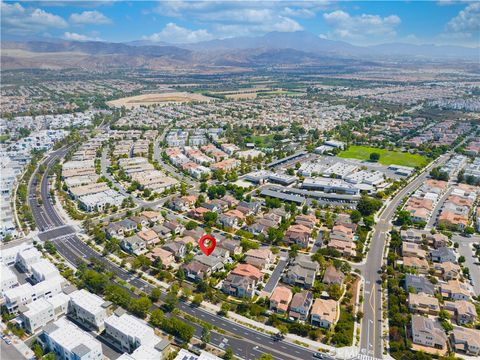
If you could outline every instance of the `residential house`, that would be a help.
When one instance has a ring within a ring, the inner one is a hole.
[[[201,221],[203,220],[206,213],[210,212],[210,210],[204,207],[197,207],[192,209],[188,212],[188,216],[193,219],[195,219]]]
[[[198,281],[202,280],[207,277],[212,273],[212,271],[210,267],[198,261],[194,260],[189,263],[182,266],[183,269],[187,278],[194,281]]]
[[[160,212],[152,211],[144,211],[140,214],[145,217],[146,217],[151,224],[162,222],[163,218]]]
[[[152,230],[157,234],[159,238],[163,239],[168,238],[172,236],[172,234],[171,230],[163,225],[156,225],[152,227]]]
[[[194,195],[186,195],[188,196],[183,196],[179,198],[175,198],[171,203],[172,208],[177,211],[184,212],[182,211],[187,211],[194,206],[198,198]]]
[[[161,264],[166,267],[170,266],[174,261],[174,256],[171,252],[166,250],[162,248],[156,247],[151,250],[146,256],[153,262],[158,259],[161,261]]]
[[[328,285],[331,284],[337,284],[341,286],[342,285],[345,278],[345,276],[342,271],[336,269],[333,265],[329,265],[326,269],[323,278],[322,282]]]
[[[410,311],[416,313],[434,315],[438,315],[440,308],[439,304],[438,299],[432,296],[427,295],[423,293],[417,294],[413,293],[409,293],[408,302],[408,306]]]
[[[413,257],[417,257],[421,259],[425,259],[427,255],[426,251],[421,248],[419,244],[407,242],[403,242],[402,245],[402,255],[405,256]]]
[[[310,319],[312,325],[328,329],[335,324],[337,316],[337,301],[330,299],[325,299],[317,298],[313,304],[311,311],[311,321]]]
[[[333,240],[337,240],[341,241],[350,242],[354,241],[354,232],[352,228],[344,226],[345,225],[335,225],[330,233],[330,239]]]
[[[316,275],[319,269],[319,264],[310,260],[308,256],[304,255],[298,255],[295,259],[292,266],[291,265],[285,274],[284,273],[283,280],[284,282],[291,285],[298,286],[308,289],[312,287],[314,283]]]
[[[307,248],[309,244],[311,237],[311,230],[307,227],[303,225],[295,224],[290,225],[285,234],[285,241],[290,244],[296,244],[303,248]]]
[[[142,239],[143,240],[144,240],[147,246],[153,246],[160,242],[160,240],[155,231],[151,229],[147,229],[149,230],[143,230],[137,233],[136,235]]]
[[[464,325],[470,323],[475,323],[477,319],[477,312],[475,306],[471,302],[464,300],[459,300],[457,301],[445,301],[444,305],[445,309],[451,312],[455,321],[459,325]]]
[[[441,263],[435,263],[434,266],[435,273],[437,276],[441,276],[444,281],[452,280],[454,279],[458,279],[461,273],[461,269],[459,265],[451,262],[445,262]]]
[[[422,243],[423,237],[422,238],[422,233],[420,230],[412,229],[406,229],[408,230],[403,230],[401,231],[401,235],[402,241],[410,242],[419,244]]]
[[[138,255],[143,254],[147,252],[146,245],[145,241],[137,235],[136,234],[134,235],[123,239],[120,244],[121,248],[128,253]]]
[[[405,290],[409,293],[410,289],[414,289],[417,293],[423,293],[434,296],[434,287],[432,283],[426,278],[422,276],[413,275],[411,274],[406,274],[404,282],[405,286]]]
[[[283,286],[277,286],[272,293],[270,297],[270,309],[276,312],[281,313],[286,313],[289,305],[292,299],[293,295],[292,291],[288,288]]]
[[[451,343],[452,347],[456,352],[463,353],[470,356],[480,356],[480,330],[472,329],[467,328],[463,327],[454,326],[453,330],[451,334]]]
[[[253,215],[257,214],[261,208],[261,203],[259,202],[250,202],[240,201],[237,206],[236,209],[244,214],[244,216]]]
[[[224,281],[222,287],[222,291],[230,295],[241,297],[246,297],[251,298],[254,296],[254,292],[257,285],[262,279],[262,275],[260,271],[255,267],[249,264],[239,264],[231,272]]]
[[[182,235],[185,230],[185,227],[181,224],[176,221],[168,221],[163,224],[166,228],[167,228],[173,233],[177,235]]]
[[[452,248],[444,247],[440,247],[440,248],[432,250],[430,253],[431,259],[434,262],[441,262],[439,263],[449,262],[456,263],[456,256],[454,251]]]
[[[134,222],[136,223],[137,227],[140,226],[143,228],[148,226],[149,225],[149,221],[147,217],[140,215],[138,216],[131,216],[129,219]]]
[[[411,322],[411,331],[413,343],[437,349],[442,350],[447,348],[447,342],[448,338],[441,326],[431,319],[420,315],[413,315]]]
[[[427,274],[429,270],[429,266],[428,261],[424,259],[420,259],[416,257],[407,256],[403,256],[403,265],[406,267],[414,269],[419,273],[422,274]]]
[[[429,245],[434,247],[436,249],[448,246],[449,238],[445,235],[440,233],[436,233],[434,234],[427,234],[427,239],[429,243]]]
[[[185,256],[186,250],[186,246],[183,242],[177,241],[173,242],[168,242],[161,248],[173,254],[175,258],[179,259],[183,259]]]
[[[439,291],[443,297],[455,300],[469,300],[471,296],[470,292],[467,285],[456,280],[450,280],[445,284],[440,284]]]
[[[266,268],[270,266],[273,262],[273,255],[271,251],[267,248],[261,249],[251,249],[246,252],[245,262],[258,268],[261,270]]]
[[[303,292],[296,293],[293,297],[290,306],[289,317],[297,320],[306,321],[313,301],[313,294],[309,291],[301,291]]]
[[[212,253],[209,257],[203,254],[197,255],[194,258],[194,260],[198,261],[203,264],[209,267],[211,273],[218,271],[222,271],[224,268],[224,260],[217,257]]]
[[[233,240],[229,240],[225,239],[220,241],[216,244],[218,248],[222,248],[229,251],[232,256],[241,254],[243,251],[239,241]]]
[[[356,254],[356,243],[334,239],[330,239],[326,245],[325,246],[325,247],[333,249],[337,251],[343,256],[348,257],[357,255]]]

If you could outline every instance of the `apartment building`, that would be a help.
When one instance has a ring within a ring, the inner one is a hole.
[[[154,357],[147,357],[150,358],[161,358],[161,351],[157,345],[162,344],[162,339],[156,336],[153,328],[149,326],[146,322],[126,313],[123,309],[119,308],[115,312],[114,314],[105,319],[105,332],[109,339],[114,343],[116,347],[123,351],[130,353],[137,351],[157,355]]]
[[[56,322],[48,324],[44,327],[40,340],[40,341],[44,343],[48,350],[54,352],[56,359],[65,360],[69,360],[73,359],[78,360],[99,360],[103,359],[103,355],[101,343],[88,333],[82,330],[65,318],[59,318]]]
[[[110,302],[104,300],[100,297],[83,289],[70,293],[70,300],[68,312],[70,316],[87,327],[102,331],[104,328],[104,322],[108,315],[108,310],[111,304]]]

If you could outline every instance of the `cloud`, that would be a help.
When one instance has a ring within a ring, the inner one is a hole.
[[[2,1],[0,4],[1,6],[1,15],[2,31],[11,34],[19,35],[36,34],[49,28],[64,28],[68,26],[67,22],[61,17],[38,8],[23,7],[20,3],[6,3]]]
[[[90,24],[94,24],[99,25],[112,23],[111,19],[110,19],[100,12],[96,10],[91,11],[85,11],[81,13],[72,13],[69,18],[72,23],[79,25]]]
[[[290,32],[302,30],[303,26],[293,18],[310,18],[315,16],[315,12],[326,5],[326,1],[281,1],[277,2],[267,1],[231,1],[227,2],[213,1],[161,1],[152,11],[165,16],[176,17],[188,20],[192,19],[212,31],[212,35],[217,38],[241,36],[260,35],[271,31]]]
[[[65,38],[63,39],[74,41],[101,41],[101,39],[97,37],[90,37],[86,35],[70,32],[65,32],[63,36]]]
[[[210,40],[214,37],[205,29],[192,30],[179,26],[174,23],[168,23],[161,31],[148,36],[143,36],[142,39],[151,41],[158,42],[162,41],[170,43],[192,43],[202,41]]]
[[[459,12],[457,16],[456,16],[447,23],[447,30],[458,33],[472,33],[480,31],[480,3],[476,2],[477,3],[472,3]]]
[[[333,27],[333,31],[326,34],[327,37],[352,41],[372,42],[376,42],[394,38],[397,34],[395,29],[401,24],[401,19],[396,15],[391,15],[384,17],[378,15],[364,14],[353,16],[346,12],[341,10],[337,10],[332,12],[322,14],[326,22]]]
[[[297,8],[285,7],[282,12],[283,15],[291,17],[308,18],[312,18],[316,16],[315,12],[309,9],[305,8]]]

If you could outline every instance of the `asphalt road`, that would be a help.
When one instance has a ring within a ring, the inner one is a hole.
[[[455,242],[459,243],[459,246],[457,250],[459,254],[465,257],[465,261],[464,265],[469,268],[470,272],[470,276],[472,280],[472,284],[475,295],[480,295],[480,265],[478,265],[479,260],[474,257],[473,243],[480,244],[480,235],[475,235],[471,237],[465,237],[461,235],[454,235],[452,239]]]
[[[211,344],[221,347],[231,347],[236,355],[244,359],[256,359],[263,353],[271,353],[275,359],[312,359],[313,352],[298,345],[282,341],[278,342],[272,340],[270,336],[243,326],[218,315],[210,313],[200,308],[195,307],[180,301],[177,308],[196,318],[207,322],[231,334],[228,336],[212,332]],[[52,240],[55,244],[60,255],[73,265],[91,258],[96,258],[104,264],[107,271],[110,271],[129,284],[148,293],[152,290],[152,285],[113,263],[92,249],[74,234],[69,234],[62,237],[58,237]],[[41,187],[41,194],[43,202],[41,207],[37,206],[35,197],[30,198],[31,205],[38,208],[33,214],[39,229],[45,229],[63,226],[63,222],[56,212],[53,204],[48,201],[48,183],[46,175],[42,180]],[[45,161],[46,166],[51,166],[56,158],[63,156],[65,150],[53,152]],[[30,184],[29,192],[35,196],[35,190],[33,184]],[[201,328],[198,324],[192,323],[196,329],[201,335]]]
[[[26,357],[15,348],[13,344],[7,345],[3,339],[0,339],[0,358],[3,360],[15,360],[26,359]]]
[[[387,235],[391,228],[391,222],[395,215],[396,209],[401,203],[404,197],[418,188],[426,180],[432,166],[437,166],[445,162],[448,157],[444,156],[428,166],[416,179],[411,182],[396,195],[382,212],[375,226],[371,242],[365,264],[361,266],[353,266],[360,269],[365,280],[363,310],[364,315],[362,322],[360,346],[360,354],[380,359],[383,358],[382,327],[382,299],[381,276],[380,270],[382,265],[384,250]]]

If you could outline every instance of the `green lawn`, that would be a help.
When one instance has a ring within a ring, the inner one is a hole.
[[[395,164],[397,165],[413,167],[421,167],[425,166],[429,162],[426,158],[420,155],[401,152],[399,151],[391,151],[384,149],[362,146],[355,146],[351,145],[348,150],[343,151],[338,154],[339,157],[346,158],[352,158],[367,161],[370,159],[370,154],[374,152],[380,154],[379,164],[388,165]]]
[[[245,143],[254,142],[257,147],[264,148],[273,147],[275,144],[274,135],[272,134],[268,134],[270,135],[256,135],[249,137],[245,139]]]

